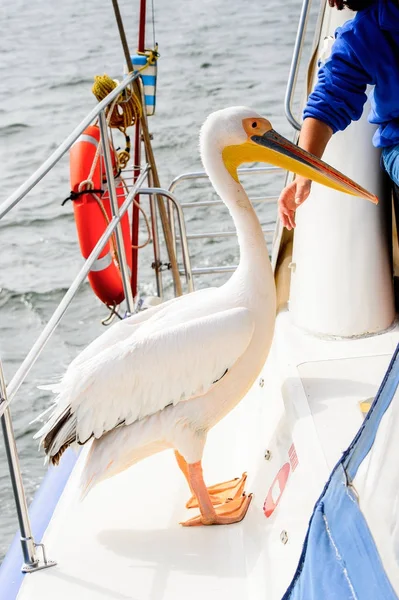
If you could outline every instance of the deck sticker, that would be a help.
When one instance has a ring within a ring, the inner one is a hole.
[[[270,487],[263,506],[263,510],[266,517],[269,518],[275,510],[282,496],[291,472],[293,473],[296,469],[299,463],[299,462],[294,443],[292,443],[288,450],[288,456],[289,462],[284,463],[278,472]]]
[[[294,443],[293,443],[289,449],[288,451],[292,472],[294,472],[299,463]]]
[[[281,498],[283,493],[291,471],[291,466],[289,462],[287,462],[281,467],[269,489],[263,508],[264,514],[268,518],[272,515],[278,504]]]

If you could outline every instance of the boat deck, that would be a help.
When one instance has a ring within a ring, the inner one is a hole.
[[[335,463],[356,432],[363,419],[360,403],[369,400],[375,395],[399,338],[399,330],[395,328],[379,336],[355,340],[337,341],[318,339],[293,327],[288,312],[282,312],[277,319],[274,345],[265,369],[243,402],[210,433],[204,460],[204,473],[209,484],[229,479],[248,470],[247,491],[255,494],[244,522],[232,526],[184,528],[178,524],[192,513],[183,507],[190,493],[170,451],[151,457],[122,474],[97,486],[81,504],[77,498],[77,484],[87,449],[83,451],[68,482],[44,536],[44,541],[50,558],[57,560],[57,566],[25,577],[18,595],[18,600],[75,598],[87,600],[113,599],[166,600],[189,596],[191,600],[224,598],[280,600],[295,571],[313,507]],[[264,507],[266,498],[274,511],[266,517]]]

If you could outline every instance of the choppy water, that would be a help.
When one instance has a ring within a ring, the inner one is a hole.
[[[211,111],[231,105],[246,104],[266,115],[281,134],[291,137],[292,132],[283,114],[283,99],[300,9],[300,1],[218,0],[155,0],[156,39],[160,48],[157,112],[150,122],[161,181],[166,186],[177,173],[201,168],[198,153],[198,133],[203,120]],[[106,73],[120,78],[123,57],[110,0],[85,1],[15,0],[0,6],[0,164],[2,201],[40,165],[95,104],[91,89],[94,74]],[[81,265],[71,205],[61,207],[61,202],[69,193],[69,164],[68,157],[15,209],[0,224],[0,353],[8,381],[31,347]],[[82,347],[102,331],[100,320],[106,313],[86,284],[81,289],[74,303],[15,399],[12,409],[25,486],[30,501],[44,474],[43,459],[32,439],[35,427],[28,423],[49,404],[50,396],[35,386],[55,379]],[[4,553],[17,527],[2,439],[0,445],[0,558]],[[236,239],[229,239],[192,244],[194,265],[226,264],[237,261]],[[199,208],[187,214],[188,230],[193,231],[226,229],[231,225],[223,212]],[[120,3],[131,48],[135,48],[138,0],[125,0]],[[278,193],[283,179],[271,176],[251,182],[250,187],[256,195]],[[155,287],[150,268],[151,254],[147,251],[142,254],[140,278],[142,291],[151,292]],[[201,183],[180,188],[179,199],[210,197],[210,189]],[[268,206],[260,210],[262,224],[274,224],[275,208]],[[197,287],[223,282],[224,276],[197,281]],[[152,26],[149,22],[147,44],[152,44]]]

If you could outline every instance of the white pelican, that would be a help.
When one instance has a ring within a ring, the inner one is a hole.
[[[233,107],[210,114],[201,130],[200,147],[203,164],[215,189],[227,206],[235,223],[240,249],[240,264],[228,282],[221,287],[207,289],[174,299],[123,320],[95,340],[71,363],[57,388],[56,405],[48,421],[36,435],[51,461],[57,464],[64,450],[73,443],[84,444],[94,437],[82,475],[83,494],[100,481],[120,472],[146,457],[167,448],[173,448],[179,465],[185,475],[194,497],[189,506],[199,505],[200,514],[183,525],[229,524],[243,520],[252,497],[243,492],[245,477],[207,489],[203,478],[201,461],[208,431],[238,404],[252,385],[263,367],[272,341],[276,308],[274,279],[266,245],[258,218],[237,176],[237,166],[245,162],[261,161],[274,164],[309,177],[325,185],[376,201],[376,197],[327,165],[278,135],[267,120],[249,108]]]

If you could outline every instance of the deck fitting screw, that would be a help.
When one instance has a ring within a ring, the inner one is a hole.
[[[264,387],[264,379],[262,378],[260,378],[259,383],[259,385],[261,388]]]
[[[286,530],[283,530],[280,535],[280,539],[283,544],[285,545],[288,541],[288,534]]]
[[[270,450],[266,450],[264,456],[265,460],[269,461],[270,459],[271,461],[272,454]]]

